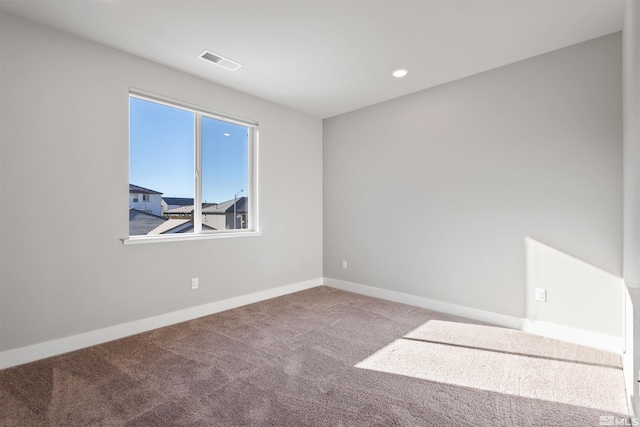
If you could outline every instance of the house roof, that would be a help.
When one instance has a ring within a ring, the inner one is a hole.
[[[236,212],[239,213],[246,213],[248,209],[248,198],[246,197],[242,197],[237,200],[236,207]],[[227,209],[228,213],[233,211],[233,204],[231,200],[231,206]]]
[[[222,214],[233,211],[234,199],[219,203],[202,203],[202,214]],[[189,214],[193,212],[193,204],[189,205],[183,206],[177,208],[166,210],[164,214]],[[237,199],[236,212],[239,213],[247,213],[248,197],[241,197]]]
[[[189,219],[167,219],[167,220],[148,232],[147,235],[156,235],[161,234],[178,232],[182,232],[182,230],[175,230],[191,222]],[[191,224],[191,230],[193,227]]]
[[[203,214],[222,214],[226,212],[228,208],[233,206],[233,200],[229,200],[231,201],[227,201],[220,203],[216,203],[206,204],[210,206],[203,206]]]
[[[189,226],[179,230],[177,233],[184,233],[193,232],[193,228],[194,228],[192,223],[191,222]],[[202,230],[205,231],[215,231],[216,229],[205,224],[202,224]]]
[[[166,210],[163,214],[188,214],[192,213],[194,209],[193,205],[187,205],[186,206],[182,206],[175,208]]]
[[[169,205],[185,206],[194,204],[194,199],[192,198],[176,197],[162,197],[163,200]]]
[[[168,219],[132,208],[129,211],[129,235],[145,235],[156,228],[161,224],[167,221]]]
[[[162,193],[157,191],[142,187],[133,184],[129,184],[129,188],[130,194],[132,193],[145,194],[164,194]]]
[[[130,209],[129,216],[129,235],[153,235],[177,233],[193,232],[193,224],[191,220],[187,219],[168,219],[135,209]],[[216,229],[205,224],[202,224],[202,229],[208,231],[215,231]]]

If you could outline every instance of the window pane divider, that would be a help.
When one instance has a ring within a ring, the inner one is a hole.
[[[195,161],[194,186],[195,190],[194,199],[193,222],[194,230],[194,234],[200,234],[202,231],[202,114],[196,111],[195,116],[195,145],[194,150],[195,156],[194,163]]]

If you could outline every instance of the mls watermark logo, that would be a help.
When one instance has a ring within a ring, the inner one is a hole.
[[[600,420],[599,425],[602,426],[640,426],[640,419],[635,417],[629,418],[625,417],[621,417],[610,415],[606,415],[604,416],[600,416]]]
[[[613,416],[600,416],[600,421],[599,425],[602,426],[614,426],[615,417]]]

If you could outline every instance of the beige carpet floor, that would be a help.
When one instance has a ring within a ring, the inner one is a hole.
[[[484,324],[444,314],[324,287],[319,287],[43,360],[0,371],[0,426],[406,426],[594,426],[628,416],[620,357],[614,354]]]

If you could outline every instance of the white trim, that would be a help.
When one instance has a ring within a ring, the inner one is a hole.
[[[198,112],[219,120],[247,127],[258,127],[260,122],[243,118],[225,113],[221,113],[211,109],[194,104],[140,89],[130,87],[129,92],[130,96],[147,101],[161,104],[169,107],[176,108],[193,112]]]
[[[259,128],[253,128],[249,130],[249,163],[249,186],[248,211],[252,213],[248,217],[248,229],[260,232],[259,192]]]
[[[150,236],[146,235],[142,236],[131,236],[127,238],[122,238],[121,240],[124,245],[144,244],[155,243],[162,243],[184,241],[191,241],[226,238],[249,237],[261,236],[263,232],[247,230],[249,231],[242,230],[244,231],[220,231],[213,233],[209,233],[205,232],[198,234],[185,233],[164,235],[158,235]]]
[[[194,132],[195,136],[194,143],[194,188],[193,223],[193,234],[197,235],[202,233],[202,211],[203,207],[202,200],[202,122],[202,113],[196,111],[194,114]]]
[[[522,331],[551,338],[591,347],[619,354],[622,354],[624,345],[623,338],[572,327],[551,323],[529,319],[523,319]]]
[[[325,285],[352,292],[428,309],[445,313],[464,317],[493,324],[499,326],[521,330],[530,333],[616,353],[621,354],[623,347],[623,338],[566,326],[522,318],[473,308],[389,290],[359,284],[325,277],[324,281]]]
[[[369,286],[325,277],[324,284],[328,286],[347,291],[423,308],[449,314],[460,316],[501,326],[514,329],[520,329],[522,322],[521,318],[453,304],[418,296]]]
[[[105,328],[11,350],[0,352],[0,369],[3,369],[99,344],[140,333],[186,321],[246,305],[319,286],[323,283],[322,277],[309,280],[223,300],[130,322]]]
[[[636,405],[635,391],[636,387],[636,370],[634,360],[634,356],[635,352],[633,339],[634,333],[634,315],[633,304],[629,290],[625,283],[623,295],[624,297],[623,306],[624,330],[623,334],[624,340],[624,350],[622,357],[623,372],[625,381],[625,386],[627,394],[627,399],[630,415],[636,417],[638,413]]]

